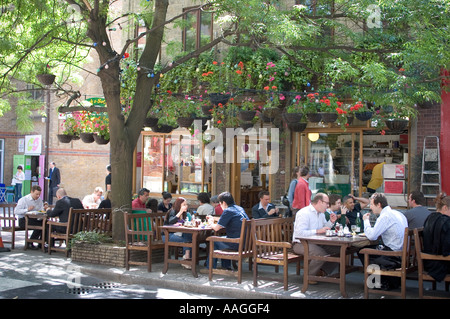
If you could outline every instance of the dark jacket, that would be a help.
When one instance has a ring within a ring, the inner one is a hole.
[[[54,167],[50,178],[49,187],[54,188],[61,183],[60,172],[58,168],[56,167]]]
[[[64,196],[63,198],[59,199],[56,203],[54,208],[50,210],[47,211],[47,216],[52,217],[59,217],[59,221],[62,222],[67,222],[68,220],[69,211],[71,207],[75,209],[84,209],[84,208],[80,199],[76,198],[72,198],[68,196]]]
[[[437,212],[429,215],[424,224],[423,236],[424,253],[447,256],[450,255],[450,217]],[[442,281],[446,275],[450,273],[450,262],[444,261],[430,261],[424,261],[425,270],[437,281]]]
[[[262,208],[259,208],[260,202],[252,207],[252,217],[253,219],[266,218],[275,218],[279,216],[277,213],[270,215]],[[267,209],[268,212],[276,207],[273,204],[269,203]]]

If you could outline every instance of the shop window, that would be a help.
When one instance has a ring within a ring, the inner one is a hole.
[[[183,47],[184,51],[193,51],[210,42],[213,38],[213,14],[199,10],[188,12],[184,15],[185,24],[185,28],[183,30]],[[189,7],[183,10],[188,11]]]
[[[204,160],[204,147],[202,141],[191,136],[188,132],[179,134],[175,131],[170,134],[144,133],[143,138],[143,153],[142,167],[143,181],[142,185],[147,188],[153,193],[160,194],[163,190],[174,194],[190,194],[195,195],[201,192],[210,192],[211,179],[210,177],[211,165]]]

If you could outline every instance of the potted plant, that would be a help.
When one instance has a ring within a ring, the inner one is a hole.
[[[109,121],[107,113],[100,113],[99,115],[95,116],[94,116],[92,121],[93,123],[94,139],[97,144],[105,144],[109,143],[110,136],[109,127]]]
[[[396,105],[398,106],[394,106],[393,111],[385,117],[385,123],[387,128],[392,131],[402,131],[407,128],[410,120],[416,118],[417,114],[417,110],[412,107],[402,105],[402,106]]]
[[[82,111],[79,115],[81,126],[81,131],[80,136],[81,140],[85,143],[92,143],[94,142],[94,138],[93,125],[91,117],[86,111]]]
[[[201,78],[198,80],[202,83],[205,83],[208,89],[209,97],[212,104],[217,106],[219,103],[223,105],[227,103],[231,96],[229,89],[229,83],[228,79],[230,70],[227,69],[224,62],[213,61],[212,63],[207,64],[205,68],[201,74]]]
[[[367,103],[364,103],[360,101],[359,100],[356,104],[351,107],[350,106],[350,111],[358,120],[362,121],[366,121],[372,118],[373,114],[373,112],[369,110],[368,105]]]
[[[342,106],[342,102],[339,102],[337,97],[336,97],[334,93],[330,93],[326,96],[323,96],[319,101],[320,104],[321,118],[324,123],[332,123],[336,121],[339,115],[337,111],[337,108]]]
[[[321,114],[319,112],[320,110],[319,93],[310,93],[308,94],[307,94],[305,102],[303,104],[304,114],[306,114],[307,120],[311,122],[316,123],[320,122],[321,118]]]
[[[241,103],[239,108],[240,108],[238,115],[241,120],[246,122],[251,121],[255,118],[256,112],[255,106],[255,102],[254,98],[250,97],[244,97],[244,98]]]
[[[303,117],[303,110],[304,112],[303,106],[301,102],[301,97],[302,96],[298,95],[293,99],[292,103],[288,105],[286,111],[283,115],[283,117],[288,124],[291,123],[296,123],[300,122]]]
[[[58,140],[62,143],[69,143],[73,140],[75,136],[79,136],[79,135],[81,131],[81,126],[78,120],[77,120],[71,116],[70,116],[65,119],[61,125],[62,131],[62,133],[57,135]]]
[[[55,75],[50,73],[50,65],[47,63],[41,63],[37,65],[36,73],[36,77],[41,84],[44,85],[50,85],[54,83],[56,77]]]
[[[237,116],[239,110],[238,106],[231,102],[230,103],[215,105],[213,108],[211,113],[212,115],[212,126],[220,129],[228,127],[237,127],[239,124],[239,120]]]

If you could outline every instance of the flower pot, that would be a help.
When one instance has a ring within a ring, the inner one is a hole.
[[[210,110],[214,107],[210,105],[204,105],[203,104],[202,109],[203,114],[208,116],[212,114],[211,113]]]
[[[175,128],[169,125],[163,124],[159,124],[156,126],[152,127],[153,132],[162,133],[169,133],[173,131],[174,129]]]
[[[355,113],[355,117],[359,120],[362,121],[366,121],[372,118],[373,114],[373,112],[367,111],[365,112],[363,112]]]
[[[354,117],[355,116],[347,116],[347,124],[350,125],[353,123]]]
[[[158,122],[158,118],[152,117],[147,117],[144,122],[144,127],[152,127],[156,126]]]
[[[307,113],[306,116],[309,122],[316,123],[320,122],[322,118],[321,114],[319,113]]]
[[[105,139],[104,137],[97,134],[94,134],[93,136],[96,143],[102,145],[108,144],[109,143],[109,139]]]
[[[94,141],[94,135],[93,133],[83,132],[81,134],[80,132],[80,137],[83,142],[86,143],[93,143]]]
[[[56,77],[55,75],[51,74],[40,74],[36,75],[36,77],[41,84],[44,85],[49,85],[53,84]]]
[[[58,134],[57,137],[60,143],[70,143],[72,140],[73,136],[71,135],[62,134]]]
[[[337,120],[338,116],[338,114],[337,113],[327,112],[320,112],[321,116],[322,122],[327,123],[333,123]]]
[[[241,121],[252,121],[256,114],[256,111],[239,111],[238,116]]]
[[[406,129],[408,125],[409,121],[408,120],[398,119],[394,119],[392,120],[386,120],[385,123],[388,129],[392,131],[402,131]]]
[[[301,113],[284,113],[284,117],[285,121],[289,124],[290,123],[295,123],[300,122],[303,117],[303,114]]]
[[[178,119],[177,117],[177,122],[180,127],[182,127],[187,128],[191,126],[194,120],[194,118],[184,117],[179,117]]]
[[[240,125],[240,127],[244,129],[245,130],[246,130],[253,127],[255,125],[251,122],[242,122]]]
[[[230,94],[216,93],[210,93],[209,96],[211,103],[212,103],[217,106],[220,104],[225,105],[229,100],[231,96]]]
[[[301,132],[305,130],[307,126],[307,123],[302,122],[298,122],[296,123],[290,123],[288,124],[288,128],[292,131],[297,132]]]

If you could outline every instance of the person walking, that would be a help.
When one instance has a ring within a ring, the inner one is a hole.
[[[57,169],[55,162],[50,162],[49,175],[46,179],[50,180],[49,181],[48,192],[48,204],[51,205],[53,204],[53,199],[56,195],[56,191],[57,191],[61,182],[60,171],[58,167]]]

